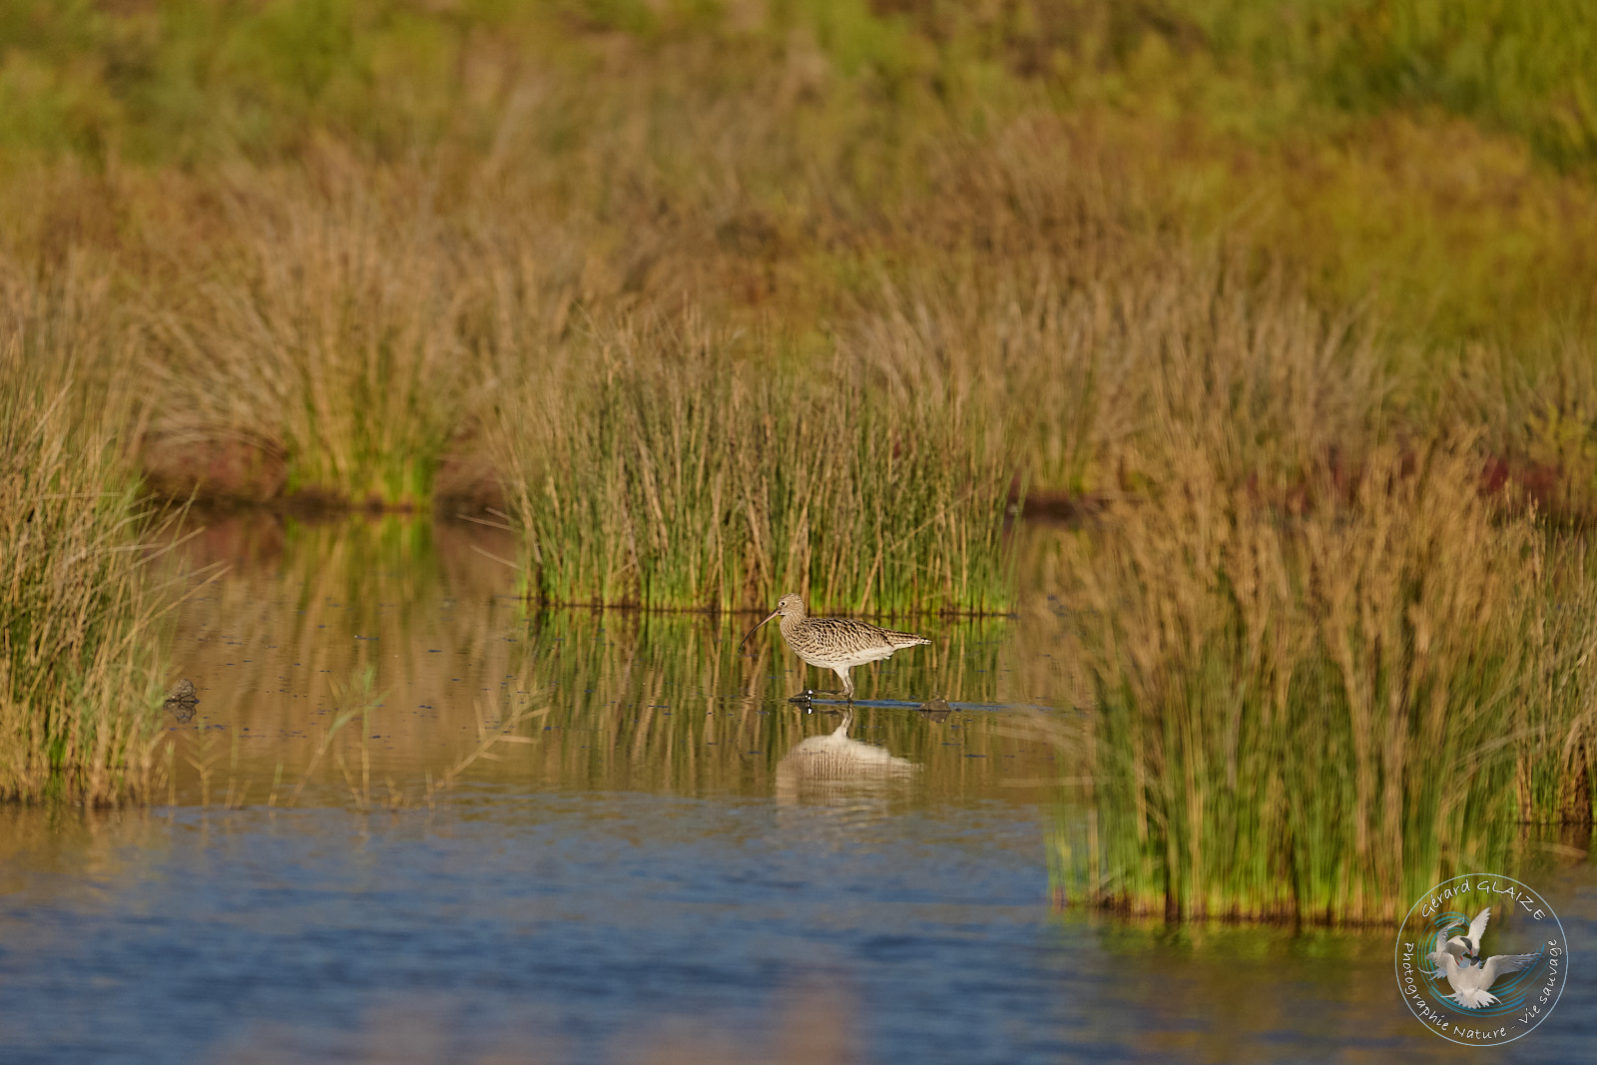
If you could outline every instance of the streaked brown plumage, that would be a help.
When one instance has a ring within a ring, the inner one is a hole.
[[[800,595],[793,593],[784,596],[773,613],[757,625],[744,638],[739,648],[763,625],[779,616],[781,633],[789,648],[807,664],[836,672],[843,682],[845,697],[851,700],[855,689],[848,672],[855,666],[885,659],[900,649],[931,643],[928,639],[916,634],[885,629],[859,620],[844,618],[810,618]]]

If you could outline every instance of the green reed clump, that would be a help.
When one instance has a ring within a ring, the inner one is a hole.
[[[886,405],[840,360],[826,358],[819,373],[744,359],[724,339],[692,325],[623,325],[595,339],[597,353],[567,355],[563,369],[527,383],[522,401],[506,407],[501,435],[514,516],[526,536],[523,559],[530,595],[544,602],[728,609],[767,606],[786,591],[805,590],[817,607],[879,613],[918,610],[989,612],[1009,609],[1014,586],[1004,526],[1013,466],[951,409],[931,396],[916,405]]]
[[[140,798],[151,786],[161,698],[152,632],[154,613],[137,538],[147,522],[136,504],[136,484],[116,446],[115,430],[127,414],[115,397],[74,379],[71,369],[93,345],[107,342],[90,285],[72,276],[45,286],[49,299],[26,301],[12,278],[0,276],[0,800],[37,800],[53,796],[92,804]]]
[[[1060,835],[1056,866],[1067,896],[1080,902],[1179,918],[1214,916],[1340,922],[1391,921],[1427,886],[1461,870],[1502,867],[1511,855],[1519,814],[1557,815],[1556,807],[1522,810],[1515,777],[1545,777],[1590,761],[1567,753],[1591,734],[1590,695],[1555,680],[1597,646],[1597,612],[1560,620],[1546,575],[1546,548],[1526,518],[1495,514],[1478,489],[1478,466],[1464,448],[1438,445],[1411,451],[1377,447],[1349,485],[1338,489],[1328,471],[1319,501],[1295,512],[1264,511],[1199,457],[1156,501],[1122,510],[1115,535],[1080,559],[1084,604],[1078,618],[1097,704],[1077,738],[1093,775],[1086,839]],[[1546,800],[1524,790],[1526,805]]]

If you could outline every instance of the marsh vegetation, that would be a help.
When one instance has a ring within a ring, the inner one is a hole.
[[[149,587],[141,570],[140,539],[154,523],[137,500],[137,484],[117,449],[116,436],[129,409],[107,386],[84,386],[72,377],[73,364],[90,357],[70,328],[75,302],[89,294],[57,291],[47,307],[12,304],[14,316],[0,325],[0,610],[0,801],[54,799],[93,803],[148,797],[156,755],[156,722],[162,695],[160,610],[165,598]]]
[[[328,3],[12,6],[0,19],[0,573],[6,583],[0,671],[0,795],[109,801],[151,794],[152,713],[167,675],[156,623],[167,592],[139,549],[149,500],[497,512],[512,531],[521,593],[540,604],[741,610],[800,588],[820,612],[995,614],[1061,603],[1059,694],[1069,747],[1087,760],[1097,815],[1081,839],[1061,830],[1055,862],[1069,898],[1156,913],[1385,921],[1412,885],[1512,853],[1519,822],[1593,819],[1591,651],[1597,628],[1584,536],[1597,511],[1597,143],[1589,20],[1577,5],[1338,3],[1312,13],[1241,0],[1165,9],[1104,3],[964,5]],[[1092,515],[1092,525],[1021,567],[1015,525],[1028,508]]]
[[[1459,869],[1509,867],[1520,860],[1521,825],[1591,821],[1597,726],[1588,663],[1597,645],[1586,545],[1544,536],[1532,521],[1494,514],[1477,489],[1477,467],[1462,446],[1438,445],[1420,453],[1380,450],[1342,487],[1322,473],[1320,505],[1292,516],[1238,509],[1213,469],[1197,459],[1179,490],[1119,515],[1114,535],[1078,545],[1083,669],[1094,687],[1094,714],[1054,725],[1090,765],[1092,816],[1057,840],[1065,891],[1098,905],[1170,916],[1398,922],[1412,899]]]

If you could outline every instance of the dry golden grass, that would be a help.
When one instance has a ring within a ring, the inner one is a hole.
[[[105,279],[78,273],[69,262],[34,286],[0,273],[0,800],[36,800],[52,796],[95,805],[145,797],[152,786],[161,695],[156,627],[161,597],[149,589],[139,539],[149,522],[136,503],[136,482],[116,440],[129,415],[119,380],[83,384],[79,370],[99,364],[103,347],[115,341],[103,331]]]
[[[224,177],[189,195],[209,199],[215,231],[164,252],[169,261],[156,269],[171,276],[151,290],[143,318],[147,374],[161,400],[150,416],[151,446],[203,448],[216,439],[245,441],[286,459],[284,491],[409,507],[429,503],[445,446],[463,426],[466,395],[474,380],[462,316],[474,287],[461,281],[473,272],[464,249],[450,255],[425,195],[415,187],[384,188],[384,177],[329,153],[310,174],[254,172]]]
[[[543,363],[580,357],[612,323],[690,316],[711,333],[769,340],[746,355],[756,374],[785,370],[800,392],[823,388],[839,362],[872,369],[861,396],[887,422],[941,404],[1021,456],[1028,485],[1050,495],[1139,491],[1160,478],[1162,408],[1200,403],[1254,409],[1254,436],[1223,443],[1273,478],[1297,479],[1316,456],[1286,453],[1301,445],[1351,456],[1395,427],[1426,437],[1468,415],[1486,420],[1481,443],[1509,483],[1570,515],[1597,512],[1597,439],[1575,388],[1549,406],[1547,391],[1590,350],[1577,279],[1596,275],[1590,191],[1578,179],[1540,174],[1524,152],[1480,132],[1395,118],[1369,130],[1362,152],[1347,140],[1264,150],[1190,123],[1058,107],[1033,85],[1017,83],[983,110],[940,105],[915,74],[892,94],[796,36],[729,57],[714,36],[680,32],[649,42],[618,34],[574,37],[590,68],[519,69],[500,48],[463,46],[476,122],[403,151],[380,151],[345,131],[312,129],[289,152],[227,156],[209,168],[22,161],[0,174],[7,248],[24,275],[70,246],[116,283],[111,311],[148,383],[143,455],[158,489],[259,499],[291,494],[410,507],[467,491],[494,497],[491,433],[499,402],[544,387]],[[492,471],[464,486],[447,482],[460,466]],[[1420,173],[1403,161],[1418,152],[1448,163]],[[1477,338],[1468,359],[1455,357],[1459,335]],[[1313,438],[1287,422],[1313,420]],[[1224,376],[1246,362],[1247,381]]]
[[[1591,147],[1563,102],[1584,90],[1586,28],[1562,9],[1459,18],[1443,31],[1400,4],[1378,30],[1362,19],[1293,19],[1247,0],[1158,15],[1102,4],[924,7],[737,5],[724,11],[631,4],[445,12],[417,4],[355,5],[339,0],[321,14],[239,10],[191,21],[165,9],[38,11],[14,27],[17,49],[0,77],[0,145],[0,252],[28,268],[74,249],[116,278],[118,312],[135,329],[153,413],[144,455],[163,486],[258,498],[296,489],[362,503],[426,504],[452,454],[485,455],[483,398],[511,390],[573,325],[691,309],[709,329],[794,337],[801,359],[895,360],[894,344],[974,343],[952,358],[1022,380],[987,426],[1029,454],[1046,491],[1107,490],[1123,477],[1114,445],[1147,424],[1139,401],[1168,363],[1234,340],[1267,352],[1283,331],[1346,334],[1376,354],[1372,393],[1325,435],[1379,433],[1388,396],[1428,397],[1401,412],[1422,436],[1457,416],[1430,381],[1470,376],[1453,355],[1464,340],[1536,379],[1561,364],[1555,350],[1589,351],[1597,196],[1579,164]],[[1537,397],[1510,391],[1483,438],[1544,503],[1597,513],[1591,419],[1567,403],[1550,425]],[[1148,361],[1141,316],[1173,348]],[[1207,306],[1226,320],[1161,329]]]
[[[537,367],[602,322],[685,314],[711,331],[781,339],[749,362],[809,365],[808,388],[832,372],[836,358],[881,369],[867,395],[893,418],[911,388],[917,401],[949,391],[966,418],[1026,455],[1030,485],[1051,494],[1137,489],[1159,472],[1146,452],[1163,403],[1279,404],[1280,418],[1316,418],[1326,446],[1354,452],[1393,425],[1432,436],[1464,415],[1486,418],[1482,443],[1543,506],[1592,513],[1597,447],[1577,394],[1548,410],[1546,391],[1589,351],[1579,278],[1597,276],[1585,185],[1537,174],[1532,164],[1483,134],[1395,121],[1370,134],[1367,159],[1344,142],[1301,157],[1232,146],[1217,134],[1153,118],[1058,110],[1034,90],[1017,91],[979,120],[911,91],[884,103],[824,59],[789,41],[759,62],[740,59],[747,84],[736,94],[716,75],[718,48],[689,34],[650,46],[619,36],[579,82],[564,70],[502,70],[496,50],[472,56],[497,90],[484,127],[403,153],[381,152],[326,130],[308,134],[293,152],[192,170],[71,159],[19,164],[0,174],[7,253],[24,276],[68,247],[116,282],[111,310],[150,386],[144,456],[161,489],[271,499],[285,492],[363,503],[423,505],[457,487],[436,482],[461,457],[482,466],[495,402],[541,385]],[[1280,364],[1236,395],[1222,378],[1191,380],[1231,361],[1234,351]],[[1284,426],[1259,423],[1244,460],[1304,466],[1285,444]],[[1417,174],[1401,161],[1416,152],[1446,155],[1444,175]],[[1468,285],[1443,275],[1468,251]],[[1478,337],[1468,359],[1454,356],[1458,335]],[[1473,324],[1444,326],[1438,305]]]
[[[1251,279],[1245,267],[1217,253],[1175,249],[1155,257],[1132,252],[1084,277],[1039,254],[992,269],[982,263],[921,277],[887,292],[884,309],[861,317],[845,348],[853,358],[875,369],[896,402],[907,403],[946,388],[955,409],[978,411],[979,420],[1019,442],[1034,486],[1079,495],[1120,495],[1180,482],[1186,459],[1196,447],[1238,482],[1244,475],[1261,497],[1292,491],[1333,452],[1352,460],[1391,430],[1393,378],[1377,358],[1370,323],[1357,317],[1334,318],[1317,311],[1280,276]]]

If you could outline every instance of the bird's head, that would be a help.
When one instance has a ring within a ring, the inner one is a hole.
[[[747,633],[739,645],[739,651],[743,647],[759,628],[768,622],[779,616],[786,617],[796,617],[802,620],[806,615],[803,599],[798,593],[789,593],[780,599],[774,612],[769,615]]]

